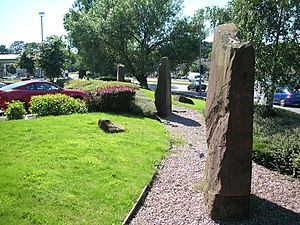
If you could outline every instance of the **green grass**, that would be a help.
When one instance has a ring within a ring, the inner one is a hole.
[[[167,148],[167,134],[165,128],[156,121],[147,118],[98,113],[78,114],[55,117],[46,117],[30,120],[0,121],[1,142],[0,159],[0,220],[2,224],[120,224],[130,210],[141,191],[156,170],[156,166],[164,155]],[[106,118],[125,126],[126,131],[122,133],[112,134],[105,133],[98,128],[97,123],[100,118]]]
[[[191,108],[197,110],[203,115],[204,115],[204,111],[206,102],[203,100],[192,98],[192,100],[194,103],[194,105],[184,103],[177,101],[175,101],[172,97],[172,104],[180,105],[186,107]],[[144,89],[140,89],[143,93],[149,97],[149,98],[154,99],[154,96],[155,92],[150,90]]]

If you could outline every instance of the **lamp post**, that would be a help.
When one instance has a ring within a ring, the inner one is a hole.
[[[201,24],[199,24],[199,69],[200,81],[199,79],[200,93],[199,93],[201,97],[202,93],[202,82],[201,71],[202,73],[201,66],[201,60],[202,56],[201,51],[201,41],[202,43],[201,38]]]
[[[46,14],[43,12],[39,12],[39,14],[41,18],[41,33],[42,43],[43,41],[43,16]]]

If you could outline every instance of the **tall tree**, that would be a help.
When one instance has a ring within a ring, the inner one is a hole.
[[[50,36],[42,43],[40,47],[38,61],[40,68],[44,71],[46,76],[52,81],[56,78],[57,78],[62,74],[65,60],[66,56],[64,52],[65,48],[64,44],[61,38],[57,36]]]
[[[110,64],[124,63],[127,71],[137,78],[142,86],[147,86],[147,76],[156,70],[160,55],[160,51],[162,47],[169,39],[181,8],[182,0],[106,0],[90,1],[78,1],[77,7],[73,8],[65,17],[65,28],[70,32],[74,45],[78,48],[78,52],[86,57],[93,52],[103,61]],[[102,60],[105,56],[107,60]]]
[[[7,54],[9,51],[6,47],[5,45],[0,45],[0,54]]]
[[[25,45],[24,41],[14,41],[11,45],[9,49],[9,52],[15,54],[19,54],[24,50],[25,46]]]
[[[24,48],[24,49],[21,53],[20,58],[18,62],[18,66],[21,68],[27,69],[27,72],[32,75],[35,71],[35,67],[39,46],[37,43],[33,42],[29,43],[25,43]]]
[[[30,74],[34,74],[35,68],[35,55],[33,50],[27,49],[22,52],[20,58],[18,62],[18,66],[21,68],[27,69],[27,72]]]
[[[276,86],[289,86],[292,82],[300,83],[300,75],[299,71],[300,63],[299,57],[300,53],[300,17],[300,2],[296,0],[232,0],[226,9],[212,8],[208,10],[214,25],[221,23],[230,21],[236,23],[240,29],[242,38],[252,41],[255,47],[256,61],[255,70],[256,68],[256,80],[259,81],[266,96],[268,109],[272,111],[273,103],[273,96]]]
[[[170,60],[170,64],[172,71],[180,64],[184,64],[188,69],[192,65],[194,61],[197,57],[199,62],[199,54],[200,40],[203,46],[204,42],[203,41],[207,35],[208,31],[205,27],[204,9],[198,9],[192,18],[188,17],[184,17],[175,21],[173,29],[167,42],[163,45],[161,55],[164,56],[168,56]]]

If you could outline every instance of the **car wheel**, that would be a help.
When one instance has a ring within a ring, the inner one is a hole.
[[[286,100],[282,99],[280,101],[280,106],[284,107],[286,104],[285,105],[285,101]]]

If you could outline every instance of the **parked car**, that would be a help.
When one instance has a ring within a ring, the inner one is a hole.
[[[187,87],[189,91],[192,90],[196,91],[196,92],[200,91],[200,82],[195,80],[193,81],[192,82],[192,83],[187,86],[189,87]],[[201,91],[206,91],[207,85],[202,82],[201,83]]]
[[[190,82],[195,81],[195,80],[198,81],[201,79],[203,79],[205,75],[203,74],[200,75],[199,73],[189,73],[188,78]]]
[[[5,83],[1,83],[0,81],[0,88],[6,85]]]
[[[181,79],[188,79],[188,75],[184,75],[179,78]]]
[[[287,88],[280,88],[278,89],[277,89],[274,95],[273,104],[278,104],[282,106],[291,105],[296,105],[300,106],[300,89],[296,90],[297,89],[290,89],[290,90]]]
[[[65,89],[58,86],[50,82],[43,80],[28,80],[24,81],[18,82],[4,86],[0,88],[0,109],[6,109],[7,107],[6,102],[10,102],[13,100],[19,100],[25,103],[27,109],[29,106],[30,100],[32,96],[38,95],[53,94],[59,93],[68,95],[72,97],[81,99],[85,100],[87,99],[87,95],[84,91],[76,90]]]

